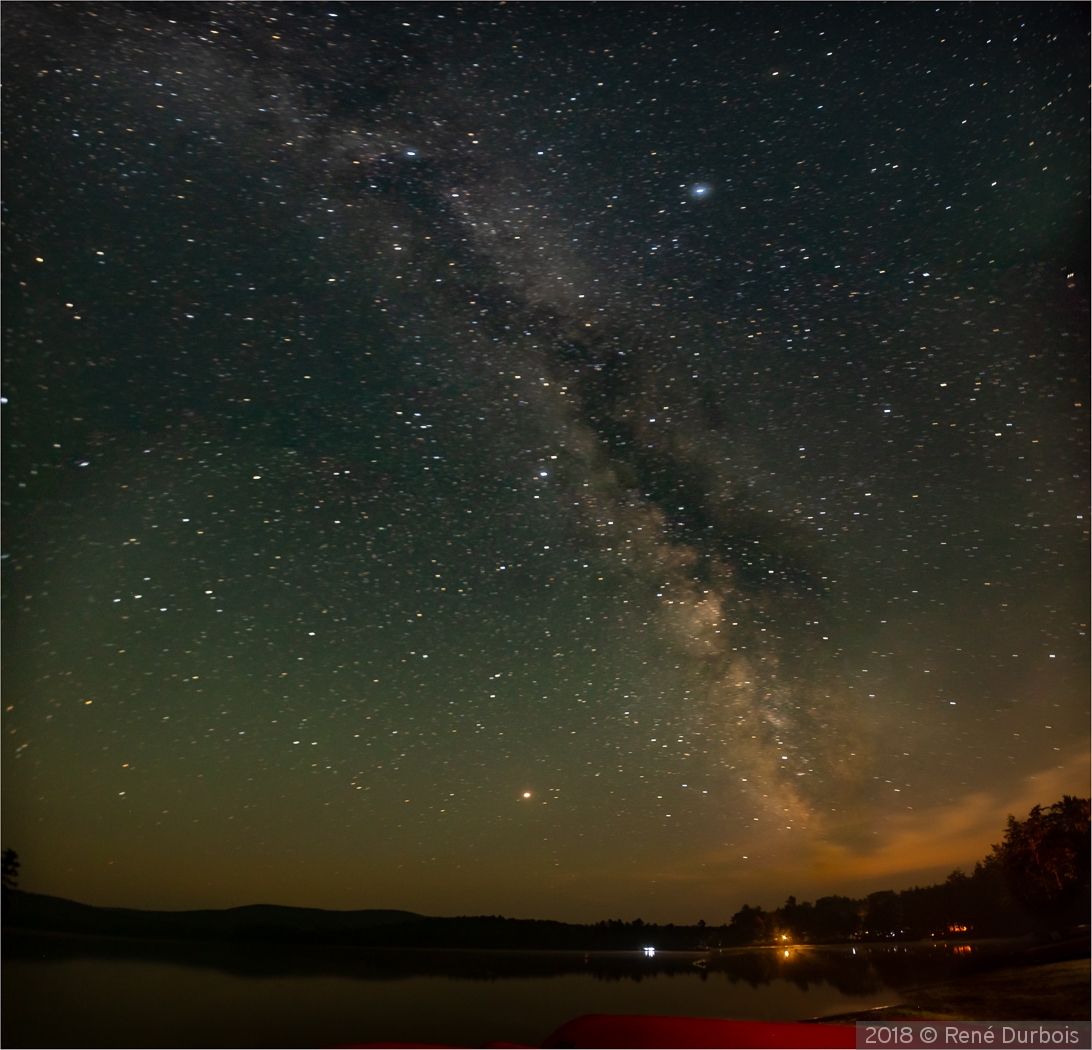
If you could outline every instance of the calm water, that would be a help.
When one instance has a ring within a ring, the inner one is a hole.
[[[636,953],[377,952],[373,950],[192,945],[8,934],[4,943],[3,1045],[13,1047],[302,1047],[366,1041],[430,1041],[470,1047],[501,1039],[536,1046],[565,1021],[588,1012],[684,1014],[746,1019],[793,1020],[863,1009],[898,1001],[897,987],[946,977],[972,968],[982,951],[952,946],[760,949],[705,955],[663,952],[650,960]]]

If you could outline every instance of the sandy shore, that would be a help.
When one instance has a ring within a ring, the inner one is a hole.
[[[1004,968],[949,982],[904,990],[899,1003],[865,1012],[821,1019],[829,1023],[844,1023],[860,1020],[914,1019],[999,1021],[1042,1020],[1088,1021],[1092,1010],[1092,997],[1090,993],[1090,959],[1084,958],[1039,965]]]

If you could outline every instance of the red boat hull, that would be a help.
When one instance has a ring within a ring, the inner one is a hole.
[[[549,1036],[542,1046],[551,1050],[570,1048],[600,1050],[697,1050],[707,1048],[718,1050],[824,1050],[828,1048],[853,1048],[856,1044],[856,1027],[851,1025],[786,1022],[742,1021],[711,1018],[643,1015],[613,1015],[587,1014],[566,1023]],[[395,1048],[399,1050],[429,1046],[439,1050],[452,1050],[436,1044],[386,1043],[352,1044],[358,1050],[370,1048]],[[493,1050],[520,1048],[520,1044],[497,1042],[486,1045]]]
[[[552,1034],[542,1045],[547,1048],[696,1048],[753,1048],[793,1050],[800,1048],[853,1048],[856,1044],[856,1028],[849,1025],[827,1025],[793,1022],[740,1021],[711,1018],[642,1015],[607,1015],[589,1014],[568,1022]]]

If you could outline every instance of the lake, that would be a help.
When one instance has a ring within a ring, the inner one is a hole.
[[[991,950],[968,944],[796,946],[703,953],[658,953],[653,959],[637,952],[478,952],[202,944],[10,933],[4,936],[3,1045],[25,1047],[302,1047],[366,1041],[439,1042],[471,1047],[502,1040],[537,1046],[564,1022],[585,1013],[651,1013],[766,1020],[795,1020],[867,1009],[896,1002],[899,988],[973,971]]]

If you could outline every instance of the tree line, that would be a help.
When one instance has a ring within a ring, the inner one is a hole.
[[[732,918],[721,938],[725,945],[772,943],[782,940],[824,942],[854,939],[876,940],[950,936],[999,936],[1067,929],[1090,921],[1090,800],[1067,795],[1046,809],[1037,805],[1023,822],[1010,815],[1003,838],[969,875],[956,868],[942,884],[876,892],[862,899],[834,895],[799,904],[793,895],[772,912],[745,904]]]

